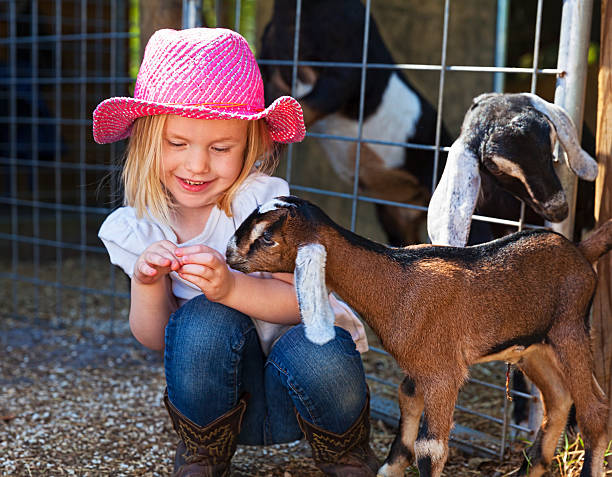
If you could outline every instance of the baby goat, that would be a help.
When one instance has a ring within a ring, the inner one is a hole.
[[[517,364],[542,391],[546,417],[520,475],[541,476],[551,461],[573,399],[586,450],[582,477],[600,476],[606,443],[605,427],[608,411],[604,395],[594,379],[586,320],[597,279],[591,264],[612,247],[612,221],[606,223],[577,247],[556,232],[524,231],[481,245],[464,248],[424,245],[395,248],[375,243],[338,226],[317,206],[295,197],[281,197],[259,207],[241,225],[227,246],[227,264],[240,271],[294,272],[298,300],[308,339],[321,344],[334,337],[334,316],[327,299],[328,289],[337,293],[363,317],[407,375],[399,388],[400,430],[378,475],[386,477],[403,476],[405,467],[415,458],[421,475],[439,477],[446,461],[455,400],[472,364],[492,360],[503,360]],[[419,418],[424,410],[424,422],[419,431]]]

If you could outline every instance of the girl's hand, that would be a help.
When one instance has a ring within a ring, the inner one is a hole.
[[[361,354],[369,350],[367,336],[363,324],[347,304],[337,299],[334,295],[330,293],[329,298],[330,304],[335,315],[335,325],[343,328],[349,332],[356,346],[356,348]]]
[[[179,276],[199,287],[206,296],[208,300],[217,302],[228,296],[235,286],[235,281],[234,276],[225,262],[225,257],[215,250],[209,247],[202,245],[197,245],[181,248],[177,248],[175,252],[180,261],[181,266],[178,272]]]
[[[140,256],[137,260],[134,269],[133,279],[143,284],[151,284],[157,281],[171,272],[179,269],[180,264],[174,253],[177,247],[170,241],[163,240],[151,244]]]

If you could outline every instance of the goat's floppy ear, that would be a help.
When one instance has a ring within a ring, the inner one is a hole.
[[[479,160],[475,153],[468,149],[461,136],[453,144],[450,149],[442,177],[431,198],[428,209],[427,221],[428,233],[432,243],[439,245],[465,246],[468,240],[472,217],[479,194],[481,181],[479,171]]]
[[[524,93],[536,109],[546,116],[554,127],[558,138],[565,152],[566,161],[569,168],[579,177],[585,180],[594,181],[598,174],[598,163],[588,153],[581,148],[575,127],[572,120],[562,108],[552,103],[547,102],[538,96],[530,93]]]
[[[335,331],[334,327],[335,317],[334,313],[329,302],[328,293],[325,281],[325,274],[326,252],[325,247],[316,243],[311,243],[299,247],[297,252],[294,278],[300,312],[305,328],[306,337],[314,343],[322,345],[335,337]]]

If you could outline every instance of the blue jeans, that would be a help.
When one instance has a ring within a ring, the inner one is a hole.
[[[262,352],[255,326],[249,317],[231,308],[207,300],[203,294],[183,304],[170,318],[165,333],[165,370],[169,399],[180,412],[200,426],[205,426],[234,407],[243,393],[250,394],[238,442],[242,444],[261,445],[294,441],[302,437],[295,415],[294,407],[303,419],[333,433],[343,433],[354,423],[365,405],[367,390],[361,358],[348,332],[336,326],[336,338],[322,346],[314,344],[305,338],[303,325],[299,324],[288,330],[275,344],[267,357]]]

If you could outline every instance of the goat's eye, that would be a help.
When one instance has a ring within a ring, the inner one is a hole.
[[[489,160],[485,162],[486,167],[489,172],[494,175],[500,176],[504,174],[499,167],[494,161]]]
[[[260,240],[263,244],[267,246],[271,246],[275,244],[274,240],[272,238],[270,233],[266,231],[261,235]]]

